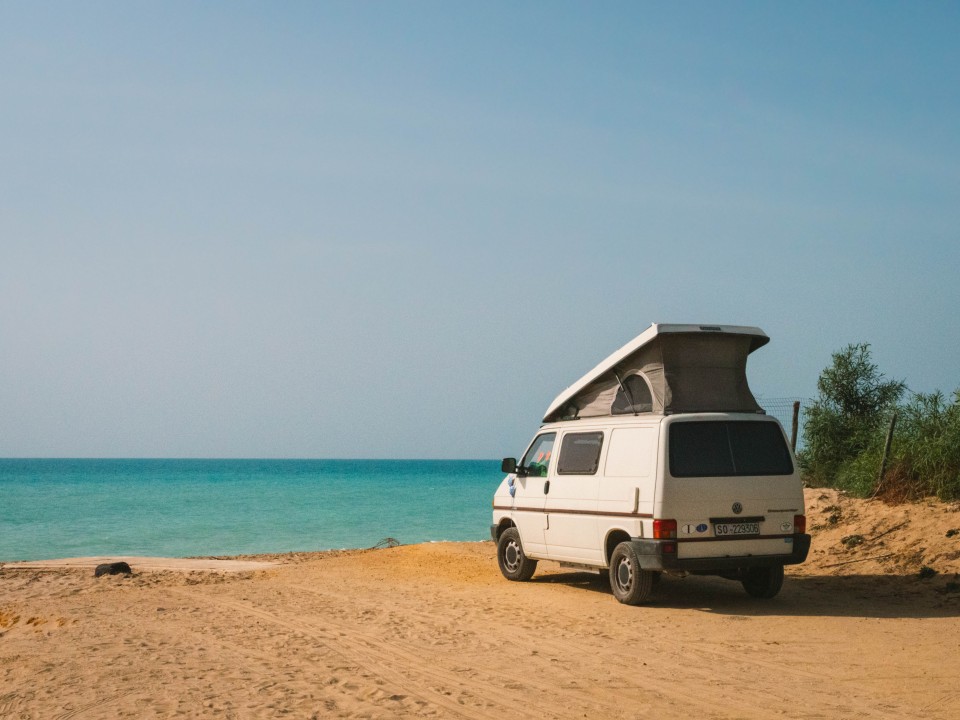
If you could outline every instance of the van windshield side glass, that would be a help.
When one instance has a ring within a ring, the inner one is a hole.
[[[671,424],[669,435],[670,474],[675,477],[714,477],[776,475],[787,475],[793,473],[793,464],[781,430],[774,422],[734,421],[705,421],[701,422],[679,422]]]
[[[531,445],[521,462],[521,466],[525,469],[527,475],[543,477],[547,476],[555,439],[557,433],[547,433],[537,437]]]

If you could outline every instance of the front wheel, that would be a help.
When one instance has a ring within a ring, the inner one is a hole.
[[[744,588],[748,594],[755,598],[768,599],[775,597],[781,589],[784,579],[784,569],[782,564],[770,567],[752,568],[748,569],[743,573],[742,582]]]
[[[623,604],[636,605],[643,603],[651,596],[655,572],[641,569],[637,553],[630,542],[621,542],[615,549],[611,557],[609,572],[611,589],[616,599]]]
[[[498,563],[501,571],[506,579],[516,581],[528,581],[533,575],[537,566],[537,561],[527,557],[523,551],[519,533],[515,526],[505,530],[501,535],[498,541],[497,548]]]

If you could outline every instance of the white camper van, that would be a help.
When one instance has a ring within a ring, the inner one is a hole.
[[[546,411],[542,424],[520,460],[505,458],[501,467],[507,475],[494,495],[491,534],[497,545],[500,570],[510,580],[530,580],[539,559],[554,560],[565,566],[608,572],[613,593],[620,602],[634,605],[647,600],[660,573],[718,575],[741,581],[749,595],[770,599],[781,590],[784,565],[803,563],[809,550],[802,487],[791,450],[779,421],[764,414],[746,384],[747,355],[770,340],[758,327],[654,324],[560,394]]]

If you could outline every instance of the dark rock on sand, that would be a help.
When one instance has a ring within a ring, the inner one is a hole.
[[[95,569],[95,577],[99,577],[103,575],[115,575],[120,574],[129,575],[133,573],[128,563],[121,561],[120,562],[106,563],[98,565]]]

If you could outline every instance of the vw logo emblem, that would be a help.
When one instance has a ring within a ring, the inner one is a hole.
[[[740,502],[737,502],[733,503],[732,508],[733,513],[738,514],[742,512],[743,508],[741,503]]]

